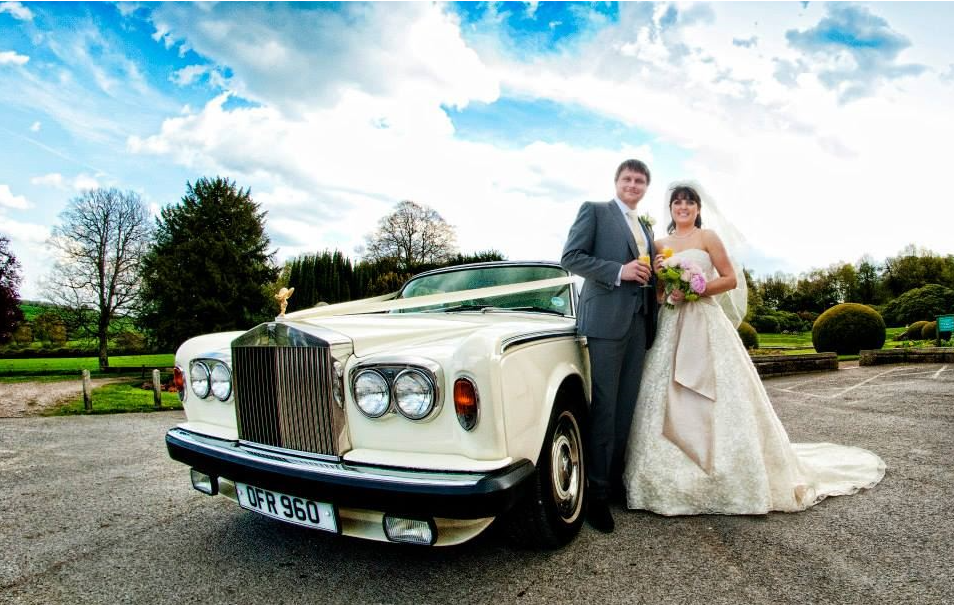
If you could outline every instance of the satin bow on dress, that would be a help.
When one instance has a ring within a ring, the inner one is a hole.
[[[701,306],[716,304],[709,298],[702,298],[697,301],[679,304],[676,332],[678,336],[673,357],[673,378],[668,387],[668,401],[663,427],[663,435],[678,447],[707,473],[712,471],[714,405],[716,397],[716,381],[712,360],[708,354],[709,348],[708,325]]]

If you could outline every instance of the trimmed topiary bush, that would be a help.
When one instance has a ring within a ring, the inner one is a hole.
[[[758,349],[759,344],[757,331],[749,324],[743,321],[738,327],[738,333],[746,349]]]
[[[930,322],[924,321],[916,321],[911,323],[903,334],[903,338],[914,340],[918,340],[922,338],[922,330],[925,325]]]
[[[932,321],[930,322],[924,322],[924,326],[922,328],[920,336],[921,340],[935,340],[937,337],[937,321]]]
[[[885,322],[878,313],[866,305],[854,303],[843,303],[828,309],[817,318],[812,329],[812,343],[817,352],[834,352],[840,355],[853,355],[864,349],[882,349],[886,336]]]

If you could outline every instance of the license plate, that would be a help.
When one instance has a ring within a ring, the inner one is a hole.
[[[337,532],[337,525],[333,505],[326,503],[316,502],[308,499],[289,495],[241,483],[235,482],[235,486],[240,506],[244,508],[278,520],[326,531]]]

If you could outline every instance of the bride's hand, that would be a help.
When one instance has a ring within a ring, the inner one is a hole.
[[[673,289],[670,295],[671,300],[675,303],[679,303],[684,302],[685,298],[684,292],[678,289]]]
[[[656,254],[654,261],[654,269],[657,274],[663,269],[663,264],[666,259],[662,254]]]

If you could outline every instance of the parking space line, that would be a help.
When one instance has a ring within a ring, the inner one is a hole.
[[[811,378],[780,385],[768,384],[764,385],[766,389],[815,399],[830,400],[842,397],[852,391],[863,387],[868,388],[873,387],[878,388],[900,386],[905,384],[904,380],[915,377],[931,375],[931,379],[937,380],[944,371],[954,371],[946,364],[939,369],[926,371],[920,368],[908,366],[895,367],[879,373],[829,394],[814,393],[796,389],[816,383],[817,379]],[[872,384],[873,382],[890,374],[897,380],[889,383],[880,382]]]
[[[852,386],[846,388],[830,397],[833,398],[838,397],[848,393],[849,392],[870,382],[888,374],[890,374],[898,370],[900,368],[893,368],[884,372],[877,374],[866,379]]]
[[[855,384],[842,389],[832,394],[824,395],[803,391],[797,391],[792,388],[778,387],[772,385],[770,388],[778,391],[820,399],[834,399],[840,397],[877,379],[885,376],[907,368],[892,368],[885,371],[869,377]],[[809,380],[790,385],[792,387],[801,386],[814,380]],[[923,374],[931,372],[916,372],[914,373],[903,373],[902,376],[909,376],[917,374]],[[882,386],[880,385],[870,385],[873,386]]]
[[[772,386],[770,386],[771,389],[774,390],[792,394],[799,395],[821,399],[829,399],[830,397],[802,391],[797,391],[790,389]]]

